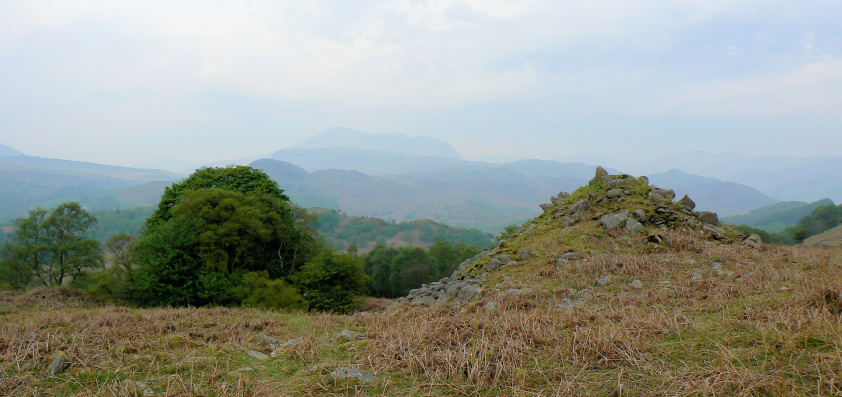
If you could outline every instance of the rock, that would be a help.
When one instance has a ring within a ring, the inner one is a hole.
[[[270,353],[270,357],[277,357],[283,354],[288,351],[294,346],[298,344],[303,341],[303,337],[298,337],[296,338],[290,339],[284,342],[276,349]]]
[[[49,372],[49,376],[56,376],[59,374],[69,365],[70,361],[68,355],[63,351],[57,351],[54,355],[48,370]]]
[[[642,224],[636,220],[632,218],[628,218],[626,221],[625,228],[628,231],[632,233],[640,233],[644,232],[644,228]]]
[[[358,335],[356,332],[349,330],[346,329],[339,332],[336,336],[336,340],[344,341],[348,342],[353,341],[357,339]]]
[[[558,193],[557,198],[558,200],[562,200],[570,196],[570,193],[563,191],[562,191]]]
[[[645,186],[648,186],[649,184],[649,178],[646,176],[640,176],[637,180]]]
[[[676,195],[672,189],[664,189],[655,187],[650,190],[647,197],[660,201],[672,201]]]
[[[608,199],[615,199],[623,197],[624,193],[622,190],[618,189],[611,189],[606,192],[605,197]]]
[[[630,287],[634,288],[635,289],[639,289],[643,288],[643,284],[641,280],[637,279],[635,279],[630,283]]]
[[[702,274],[699,272],[694,272],[692,275],[691,280],[701,280],[702,278]]]
[[[593,179],[593,180],[598,181],[604,181],[608,179],[609,179],[609,175],[607,171],[601,166],[597,166],[595,170],[595,175]]]
[[[692,211],[695,207],[695,202],[691,199],[690,199],[688,195],[685,194],[680,200],[678,200],[677,204],[681,205],[683,208],[689,210],[687,211]]]
[[[760,236],[756,234],[752,234],[745,239],[743,240],[743,244],[753,248],[757,248],[761,246],[763,242],[761,237]]]
[[[637,219],[639,222],[644,223],[648,221],[648,218],[645,211],[641,209],[637,209],[632,212],[632,214],[636,220]]]
[[[629,218],[626,213],[614,213],[612,214],[607,214],[600,218],[600,222],[606,229],[610,229],[624,226]]]
[[[603,275],[598,278],[597,283],[602,286],[604,286],[610,283],[611,279],[610,275]]]
[[[410,302],[411,305],[431,305],[435,303],[436,299],[436,298],[431,295],[420,295],[422,296],[417,296],[413,298]]]
[[[490,313],[498,310],[500,305],[496,302],[492,301],[493,302],[489,302],[484,306],[484,310],[486,313]]]
[[[469,285],[460,289],[456,297],[456,299],[462,303],[467,303],[479,297],[483,291],[481,287],[473,285]]]
[[[502,254],[494,257],[486,264],[484,268],[488,271],[493,271],[497,270],[504,265],[510,263],[511,259],[508,255]]]
[[[569,262],[570,261],[566,259],[561,257],[557,257],[559,258],[556,258],[556,266],[560,266],[567,265]]]
[[[550,203],[554,205],[557,204],[558,200],[557,197],[553,196],[551,196],[550,199]]]
[[[263,334],[261,334],[260,337],[263,344],[268,346],[273,350],[277,348],[280,344],[279,340],[273,337]]]
[[[581,303],[577,302],[575,302],[572,300],[568,298],[563,298],[557,306],[558,308],[565,309],[576,307],[581,305]]]
[[[712,225],[716,225],[719,223],[717,214],[715,212],[707,211],[702,211],[698,213],[698,219],[702,222],[706,224]]]
[[[647,241],[652,243],[659,244],[663,244],[664,239],[661,235],[657,234],[649,234],[651,235],[647,236]]]
[[[559,258],[567,260],[567,261],[578,260],[582,258],[580,254],[576,252],[567,252],[565,253],[560,255]]]
[[[553,208],[554,204],[550,203],[543,203],[538,206],[544,211]]]
[[[342,366],[338,366],[335,370],[330,373],[330,375],[337,379],[343,379],[354,378],[362,381],[368,383],[379,381],[377,377],[368,373],[362,371],[358,369]]]
[[[587,210],[590,205],[587,198],[582,198],[568,208],[568,215],[577,215]]]
[[[529,248],[526,248],[520,252],[518,259],[522,262],[525,261],[531,256],[532,250]]]
[[[582,289],[576,293],[576,300],[579,302],[585,302],[589,300],[593,299],[594,296],[593,293],[586,289]]]
[[[571,216],[563,217],[561,223],[562,227],[569,227],[578,223],[579,219],[576,215],[572,215]]]
[[[267,355],[261,352],[254,350],[248,350],[248,355],[261,361],[269,359],[269,355]]]
[[[684,262],[691,265],[695,265],[696,263],[696,261],[695,260],[691,258],[692,259],[688,259]]]

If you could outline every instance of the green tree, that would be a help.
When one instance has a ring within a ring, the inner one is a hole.
[[[210,188],[189,191],[168,211],[170,218],[149,229],[137,244],[136,258],[141,267],[135,289],[145,290],[132,294],[140,305],[170,305],[239,304],[243,298],[241,279],[243,273],[265,271],[273,279],[288,277],[310,259],[317,249],[316,241],[306,232],[297,226],[289,204],[272,196],[257,194],[248,195],[234,191]]]
[[[187,178],[166,188],[157,209],[147,220],[147,229],[153,229],[157,224],[167,221],[172,215],[169,211],[181,201],[184,196],[190,191],[204,189],[219,189],[236,192],[247,195],[263,195],[281,201],[288,202],[289,198],[284,194],[282,189],[267,175],[261,171],[247,166],[229,166],[217,168],[204,168],[197,170]]]
[[[9,283],[18,287],[25,287],[33,279],[45,286],[61,285],[66,282],[72,283],[78,277],[88,270],[101,267],[103,263],[101,247],[97,241],[86,237],[98,221],[77,203],[64,203],[49,211],[39,208],[30,211],[27,217],[15,219],[16,230],[13,238],[3,249],[2,273]]]
[[[391,282],[392,262],[399,253],[397,249],[380,245],[376,245],[373,250],[366,254],[364,259],[365,267],[365,272],[370,276],[370,291],[373,296],[382,297],[395,297],[392,295]]]
[[[105,251],[108,255],[110,260],[114,267],[120,275],[120,278],[129,283],[133,283],[133,271],[136,266],[134,259],[132,250],[135,243],[135,238],[132,234],[122,233],[112,236],[105,244]]]
[[[312,310],[331,311],[341,313],[349,313],[361,305],[361,296],[366,290],[369,280],[364,271],[364,262],[356,256],[347,253],[339,254],[328,252],[324,252],[304,265],[300,271],[292,277],[293,282],[301,289]]]
[[[422,284],[433,280],[435,276],[430,270],[432,262],[428,254],[424,249],[417,247],[404,247],[399,250],[398,255],[393,258],[390,279],[390,283],[392,296],[404,296],[412,289],[417,287]]]

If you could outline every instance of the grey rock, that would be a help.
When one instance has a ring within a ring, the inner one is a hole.
[[[678,200],[677,204],[681,205],[685,210],[692,211],[695,207],[695,202],[691,199],[690,199],[688,195],[685,194],[680,200]]]
[[[598,284],[604,286],[610,283],[611,279],[610,275],[602,275],[604,276],[600,276],[597,281]]]
[[[636,220],[632,218],[628,218],[626,221],[625,228],[628,231],[632,233],[640,233],[644,232],[644,228],[642,224]]]
[[[484,306],[484,310],[486,313],[490,313],[498,310],[500,305],[496,302],[492,301],[493,302],[489,302]]]
[[[358,335],[356,332],[349,330],[346,329],[339,332],[336,336],[337,340],[349,342],[357,339]]]
[[[605,180],[609,178],[609,175],[607,171],[601,166],[597,166],[595,170],[595,175],[593,179],[593,180],[600,181]]]
[[[644,223],[648,221],[648,218],[645,211],[641,209],[635,209],[632,214],[639,222]]]
[[[69,364],[69,358],[67,354],[63,351],[57,351],[54,355],[48,370],[50,376],[55,376],[61,373]]]
[[[557,196],[556,196],[558,200],[562,200],[570,196],[570,193],[564,191],[560,191],[562,192],[559,192]]]
[[[601,223],[606,229],[610,229],[624,226],[626,222],[629,218],[626,213],[614,213],[608,214],[600,218]]]
[[[556,205],[558,201],[557,197],[553,196],[551,196],[550,199],[551,204]]]
[[[248,350],[248,355],[261,361],[266,360],[270,357],[266,354],[258,351],[252,350]]]
[[[290,339],[284,342],[276,349],[270,353],[270,357],[278,357],[291,349],[294,346],[302,342],[304,337],[298,337],[296,338]]]
[[[578,302],[585,302],[593,299],[594,296],[592,292],[587,289],[582,289],[576,293],[575,297]]]
[[[622,190],[618,189],[611,189],[606,192],[605,197],[608,199],[615,199],[623,197],[624,193]]]
[[[646,176],[640,176],[637,180],[645,186],[648,186],[649,184],[649,178]]]
[[[352,378],[360,380],[364,382],[369,383],[378,381],[377,377],[368,373],[362,371],[358,369],[342,366],[338,366],[335,370],[330,373],[330,375],[337,379],[345,379]]]
[[[699,272],[694,272],[692,275],[691,280],[701,280],[702,278],[702,274]]]
[[[643,284],[641,280],[637,279],[634,279],[630,284],[631,287],[635,289],[639,289],[643,288]]]
[[[578,223],[579,219],[576,215],[572,215],[571,216],[563,217],[561,221],[562,228],[563,227],[569,227]]]
[[[647,197],[660,201],[672,201],[676,195],[672,189],[664,189],[655,187],[650,190]]]
[[[702,211],[698,213],[698,219],[702,222],[706,224],[712,225],[716,225],[719,223],[717,214],[715,212],[707,211]]]
[[[563,298],[557,305],[558,308],[565,309],[576,307],[581,305],[581,303],[579,302],[574,301],[568,298]]]
[[[568,208],[568,215],[577,215],[587,210],[591,206],[586,198],[582,198]]]
[[[582,257],[579,253],[575,252],[567,252],[565,253],[560,255],[559,258],[564,259],[569,261],[578,260],[582,258]]]
[[[556,258],[556,266],[560,266],[567,265],[569,262],[570,261],[566,259],[561,257],[557,257],[559,258]]]
[[[715,270],[721,269],[723,264],[723,262],[717,260],[711,262],[711,267]]]
[[[417,296],[412,299],[411,302],[412,305],[431,305],[435,303],[436,299],[436,298],[431,295],[425,295],[421,296]]]
[[[512,260],[508,255],[502,254],[494,257],[484,266],[485,270],[490,271],[494,271],[498,269]]]
[[[761,246],[763,242],[761,237],[760,236],[756,234],[752,234],[745,239],[743,240],[743,244],[753,248],[757,248]]]
[[[684,262],[691,265],[697,264],[695,260],[691,258],[692,259],[688,259]]]
[[[481,294],[483,290],[481,287],[473,285],[469,285],[460,289],[456,297],[456,299],[462,303],[467,303],[478,298]]]
[[[553,208],[554,204],[550,203],[543,203],[538,206],[544,211],[548,210],[552,208]]]
[[[532,251],[530,248],[525,248],[525,249],[521,251],[518,258],[521,262],[525,261],[530,258]]]

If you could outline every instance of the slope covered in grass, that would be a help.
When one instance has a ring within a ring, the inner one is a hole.
[[[761,245],[721,225],[706,224],[686,205],[653,198],[643,180],[631,179],[622,198],[605,199],[606,186],[596,182],[563,198],[492,249],[465,263],[446,283],[477,279],[479,293],[469,300],[443,299],[427,304],[409,299],[390,306],[382,301],[352,315],[276,313],[249,309],[205,308],[169,309],[138,309],[107,305],[58,309],[42,305],[17,305],[11,297],[0,317],[0,394],[25,395],[267,395],[462,395],[483,396],[506,395],[836,395],[842,389],[842,253],[839,249]],[[605,227],[599,222],[607,215],[637,208],[648,215],[642,231]],[[68,356],[67,366],[55,376],[47,376],[51,360],[61,350]],[[354,368],[375,376],[367,381],[334,376]],[[590,204],[572,220],[569,208],[584,199]],[[492,270],[493,259],[504,255],[511,260]]]

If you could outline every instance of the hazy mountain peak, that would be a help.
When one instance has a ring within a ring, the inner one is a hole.
[[[300,149],[322,149],[336,147],[347,147],[355,149],[370,150],[405,154],[422,157],[442,157],[463,160],[462,156],[447,142],[429,137],[418,137],[412,138],[405,135],[396,133],[382,134],[374,134],[344,127],[334,127],[290,147]]]
[[[20,156],[24,155],[24,154],[6,145],[0,144],[0,156]]]

